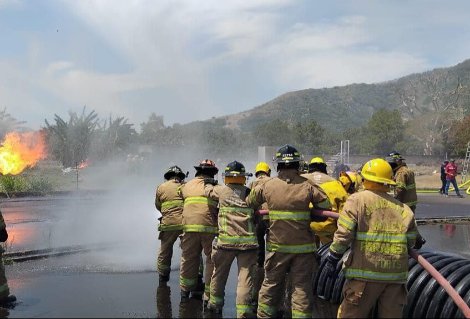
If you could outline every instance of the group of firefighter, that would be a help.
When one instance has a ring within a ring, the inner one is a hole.
[[[202,299],[205,310],[220,315],[224,304],[225,288],[232,262],[236,257],[238,266],[238,279],[236,295],[236,313],[239,318],[269,318],[278,317],[286,288],[286,277],[290,282],[292,318],[311,318],[313,305],[313,276],[318,267],[315,252],[318,246],[331,243],[324,267],[333,276],[339,261],[343,259],[347,281],[343,290],[343,300],[338,311],[338,317],[367,317],[375,306],[379,317],[400,317],[406,300],[406,284],[408,268],[408,249],[421,247],[425,241],[418,233],[414,215],[417,199],[413,172],[407,167],[403,157],[397,151],[384,158],[375,158],[364,164],[360,171],[341,172],[338,180],[327,175],[327,165],[321,157],[313,157],[308,166],[308,171],[303,171],[302,157],[295,147],[287,144],[277,150],[274,159],[278,176],[272,177],[268,163],[260,162],[256,165],[254,181],[247,187],[247,177],[251,175],[239,161],[228,163],[222,174],[223,184],[214,179],[219,170],[211,159],[202,160],[196,167],[195,178],[185,182],[187,175],[177,166],[170,167],[164,174],[165,182],[157,187],[155,205],[161,213],[159,232],[161,247],[157,262],[160,287],[169,281],[174,242],[180,237],[181,252],[180,273],[181,302],[186,304],[191,296]],[[326,209],[340,214],[337,220],[322,214]],[[389,195],[392,186],[395,196]]]

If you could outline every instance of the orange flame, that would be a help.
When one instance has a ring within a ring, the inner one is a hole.
[[[83,169],[89,166],[89,161],[88,159],[83,161],[78,165],[78,169]]]
[[[9,174],[16,175],[20,173],[25,169],[29,167],[34,167],[38,161],[46,157],[46,145],[44,135],[39,132],[26,132],[22,133],[16,132],[7,133],[0,147],[0,173],[4,175]]]

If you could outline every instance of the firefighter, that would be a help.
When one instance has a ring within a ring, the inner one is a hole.
[[[360,190],[362,184],[362,180],[360,176],[357,172],[353,171],[347,171],[345,172],[340,172],[340,176],[338,180],[339,180],[348,194],[352,194]]]
[[[11,307],[16,300],[16,296],[10,294],[9,286],[8,285],[3,262],[3,251],[4,253],[3,247],[0,247],[0,307]],[[8,233],[6,229],[6,225],[2,214],[0,210],[0,242],[6,242],[8,238]]]
[[[180,187],[180,193],[184,201],[183,212],[183,233],[181,239],[181,246],[182,252],[180,270],[181,301],[184,302],[188,301],[191,290],[195,296],[200,290],[204,290],[204,295],[203,299],[206,304],[209,299],[209,291],[211,278],[213,270],[213,263],[211,258],[212,248],[212,243],[217,233],[217,203],[204,195],[204,180],[208,178],[213,178],[218,173],[218,169],[212,160],[207,159],[200,162],[198,166],[194,166],[196,170],[195,178],[189,181]],[[202,250],[206,256],[205,273],[204,278],[206,285],[201,282],[198,283],[198,273]]]
[[[157,187],[155,201],[155,207],[160,211],[162,216],[159,219],[160,223],[159,228],[160,252],[157,261],[157,270],[159,274],[159,282],[161,285],[168,282],[171,269],[171,261],[173,253],[173,245],[182,232],[183,227],[182,224],[183,199],[177,190],[183,183],[186,176],[178,166],[172,166],[163,174],[166,181]]]
[[[245,199],[251,190],[245,186],[247,176],[252,176],[246,173],[244,165],[236,160],[227,165],[223,173],[225,185],[218,185],[209,179],[205,187],[205,193],[207,197],[219,203],[218,226],[218,236],[213,247],[212,257],[214,268],[210,285],[210,297],[208,309],[220,314],[224,303],[225,287],[232,263],[236,257],[238,266],[238,280],[236,300],[236,310],[238,318],[254,317],[255,313],[253,304],[254,286],[254,278],[256,266],[258,244],[255,232],[253,208],[248,208]]]
[[[342,206],[347,199],[348,195],[343,186],[339,181],[327,175],[327,165],[321,157],[313,157],[309,163],[309,174],[302,174],[303,177],[307,178],[319,186],[327,195],[332,207],[332,211],[339,212]],[[329,218],[323,222],[312,222],[311,227],[314,232],[318,236],[321,243],[324,244],[330,243],[333,239],[333,235],[337,228],[337,222],[334,218]]]
[[[340,213],[338,221],[338,227],[326,258],[325,270],[329,276],[334,276],[337,264],[347,249],[351,247],[350,253],[344,262],[347,281],[343,289],[343,300],[338,311],[338,318],[366,318],[378,301],[378,317],[400,318],[407,294],[406,287],[408,271],[408,249],[414,246],[417,233],[417,228],[413,213],[410,208],[388,194],[391,185],[395,185],[392,168],[385,160],[379,158],[368,161],[363,167],[361,173],[364,180],[364,191],[358,192],[350,196]]]
[[[270,179],[253,189],[247,199],[247,204],[255,209],[266,202],[269,210],[269,228],[266,243],[268,252],[266,256],[265,267],[265,277],[258,298],[257,316],[262,319],[277,316],[283,293],[285,275],[289,271],[293,289],[291,301],[293,318],[312,316],[313,291],[311,286],[313,273],[317,267],[314,252],[316,248],[314,242],[314,234],[310,226],[310,222],[314,217],[309,206],[312,202],[315,208],[326,209],[330,208],[327,196],[318,186],[299,174],[300,154],[293,146],[285,145],[278,150],[275,156],[277,166],[278,176]]]
[[[417,199],[416,187],[415,180],[414,172],[407,167],[405,160],[398,152],[394,151],[388,155],[387,160],[391,166],[393,170],[394,174],[394,181],[396,182],[395,193],[395,198],[404,203],[408,205],[414,213],[416,211]]]
[[[256,226],[256,233],[258,244],[257,268],[255,282],[255,291],[259,291],[261,287],[262,282],[264,278],[264,265],[266,248],[265,237],[267,232],[268,226],[268,215],[255,215]],[[258,185],[265,183],[270,178],[271,174],[271,169],[269,165],[265,162],[258,162],[255,168],[255,175],[256,179],[250,184],[250,189],[254,188]],[[263,203],[259,209],[267,210],[268,208],[266,203]],[[255,303],[257,300],[258,294],[255,294]]]

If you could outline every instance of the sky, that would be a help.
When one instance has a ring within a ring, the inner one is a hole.
[[[466,0],[380,0],[329,1],[257,0],[139,0],[60,0],[0,0],[0,107],[32,129],[40,129],[46,119],[52,122],[55,114],[67,119],[69,111],[95,110],[101,118],[123,116],[138,129],[152,112],[163,116],[166,125],[202,120],[248,110],[289,91],[337,86],[353,83],[372,83],[390,80],[413,73],[455,65],[470,57],[470,1]]]

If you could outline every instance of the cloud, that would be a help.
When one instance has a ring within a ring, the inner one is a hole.
[[[52,2],[52,7],[61,7],[55,13],[67,17],[67,21],[76,21],[76,27],[63,23],[57,35],[65,34],[62,39],[47,37],[31,26],[27,53],[13,61],[0,57],[0,94],[10,113],[10,105],[22,111],[32,105],[42,112],[42,118],[86,105],[104,117],[109,113],[129,117],[130,121],[137,124],[145,120],[151,112],[164,115],[166,124],[205,119],[250,108],[290,90],[335,86],[358,82],[369,83],[388,80],[441,65],[435,62],[455,63],[467,54],[468,49],[455,33],[442,28],[449,23],[448,18],[438,21],[427,18],[433,9],[442,7],[434,2],[426,8],[424,16],[418,15],[419,5],[413,4],[407,9],[398,4],[367,6],[368,1],[360,1],[358,6],[351,5],[337,6],[336,2],[316,4],[286,0],[282,1],[194,1],[186,0],[164,1],[137,0],[83,1]],[[444,53],[445,43],[456,44],[452,53],[455,62]],[[468,15],[459,11],[457,26],[468,25]],[[446,14],[459,9],[447,9]],[[0,0],[0,7],[7,2]],[[28,114],[28,122],[33,114]]]

